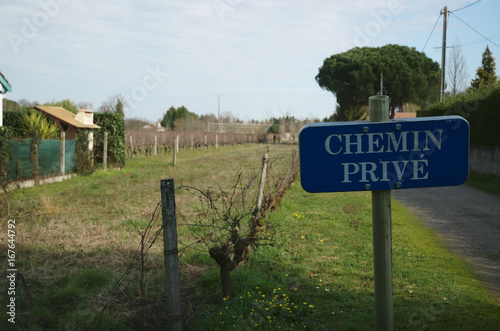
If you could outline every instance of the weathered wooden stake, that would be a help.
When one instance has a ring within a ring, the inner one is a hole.
[[[103,162],[104,170],[107,170],[107,161],[108,143],[108,132],[105,131],[104,133],[103,142]]]
[[[262,206],[263,195],[264,191],[266,177],[267,171],[267,166],[269,158],[267,153],[266,152],[263,156],[262,163],[262,171],[259,186],[257,202],[256,208],[259,212],[260,214],[260,210]]]
[[[177,155],[179,147],[179,136],[177,135],[175,136],[174,147],[173,162],[173,166],[177,165],[176,164]]]
[[[65,174],[65,133],[63,130],[60,134],[60,174],[63,175]]]
[[[131,151],[131,157],[135,156],[134,155],[133,140],[132,135],[128,136],[130,137]]]
[[[179,276],[176,216],[174,178],[168,178],[161,181],[162,220],[163,220],[164,256],[165,269],[166,287],[167,313],[167,323],[166,330],[179,331],[183,331],[180,298],[180,285]]]
[[[391,190],[379,190],[377,191],[372,191],[372,215],[373,237],[374,266],[375,303],[376,325],[376,331],[390,331],[394,330],[393,293],[392,254],[391,210]],[[389,96],[378,95],[369,98],[370,121],[375,122],[382,122],[389,121]]]
[[[158,155],[157,154],[157,135],[155,135],[154,148],[154,156]]]

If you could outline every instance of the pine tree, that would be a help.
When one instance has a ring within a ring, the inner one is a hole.
[[[477,69],[476,76],[471,83],[471,90],[477,90],[483,87],[491,85],[496,83],[497,81],[495,65],[495,60],[488,46],[486,46],[486,49],[482,56],[482,65]]]

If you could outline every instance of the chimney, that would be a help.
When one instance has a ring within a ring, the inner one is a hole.
[[[79,109],[78,112],[75,117],[75,120],[77,120],[83,123],[84,124],[94,124],[93,121],[93,111],[91,110],[83,109]]]

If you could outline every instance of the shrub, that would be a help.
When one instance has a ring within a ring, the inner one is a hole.
[[[92,163],[92,160],[88,146],[89,146],[89,141],[88,136],[90,131],[86,129],[78,129],[77,132],[75,150],[75,162],[76,172],[81,175],[88,175],[94,172],[94,167]]]
[[[5,191],[7,180],[9,160],[11,152],[10,147],[10,141],[12,137],[12,130],[8,127],[0,127],[0,185]]]
[[[31,137],[35,132],[40,139],[57,139],[59,136],[59,127],[52,119],[48,119],[43,113],[36,111],[29,112],[23,112],[21,116],[21,134],[25,137]]]
[[[498,130],[500,123],[500,110],[498,109],[500,104],[500,86],[496,86],[488,88],[484,88],[476,92],[467,94],[461,94],[450,98],[443,103],[434,104],[427,108],[417,112],[417,117],[430,116],[458,115],[465,118],[470,123],[470,142],[473,144],[496,145],[500,145],[500,130]]]
[[[22,122],[22,117],[25,112],[23,111],[16,112],[12,111],[7,111],[3,113],[3,123],[4,127],[10,127],[13,138],[22,138],[23,136],[21,132]]]
[[[94,113],[95,123],[101,127],[99,130],[94,131],[94,159],[96,163],[103,163],[104,132],[108,132],[108,153],[107,157],[108,163],[111,166],[123,168],[125,164],[125,126],[124,115],[119,113]]]

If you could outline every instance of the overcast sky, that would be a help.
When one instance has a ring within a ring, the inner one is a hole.
[[[77,103],[83,101],[91,102],[96,110],[110,95],[121,94],[128,98],[127,118],[137,117],[156,122],[170,106],[186,106],[189,111],[199,114],[218,113],[218,94],[221,94],[221,112],[246,120],[292,115],[298,118],[324,118],[334,113],[336,97],[318,86],[315,77],[325,58],[357,46],[381,46],[391,43],[414,47],[440,63],[442,30],[442,16],[424,50],[425,45],[444,5],[457,16],[450,15],[447,33],[448,45],[460,41],[471,80],[481,62],[481,56],[487,44],[496,58],[500,56],[500,1],[483,0],[467,8],[462,8],[477,1],[437,0],[313,0],[309,1],[259,0],[176,0],[159,1],[105,0],[2,0],[0,7],[0,70],[12,85],[13,91],[6,96],[16,101],[23,98],[41,103],[69,98]]]

